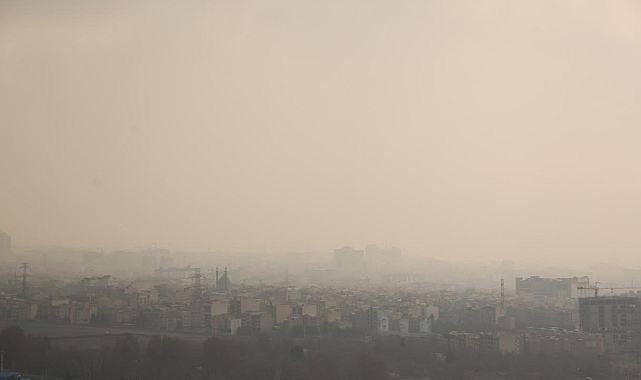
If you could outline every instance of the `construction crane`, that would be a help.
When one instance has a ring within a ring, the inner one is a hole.
[[[629,290],[640,289],[633,286],[619,287],[600,287],[598,286],[599,282],[597,281],[594,286],[578,286],[577,289],[580,290],[593,290],[594,292],[594,298],[598,297],[600,289],[601,290],[611,290],[612,295],[613,294],[615,289],[616,290]]]
[[[594,292],[594,297],[598,297],[599,288],[598,286],[599,282],[597,281],[596,281],[594,286],[579,286],[578,285],[577,290],[593,290]]]
[[[634,290],[639,289],[632,286],[628,286],[624,287],[605,287],[601,289],[610,289],[613,295],[615,289],[616,290]]]

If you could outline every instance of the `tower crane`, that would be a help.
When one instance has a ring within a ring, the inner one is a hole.
[[[612,294],[615,290],[629,290],[640,289],[633,286],[619,287],[608,287],[610,286],[603,287],[599,287],[599,282],[597,281],[594,286],[578,286],[577,289],[580,290],[593,290],[594,292],[594,298],[598,297],[600,289],[601,290],[611,290]]]
[[[594,286],[578,286],[577,289],[580,290],[593,290],[594,292],[594,297],[598,297],[599,289],[600,289],[598,286],[599,282],[597,281],[596,281]]]

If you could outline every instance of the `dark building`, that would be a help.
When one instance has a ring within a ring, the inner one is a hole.
[[[217,266],[215,274],[216,278],[215,277],[216,285],[216,289],[220,291],[226,291],[228,290],[231,283],[228,276],[228,272],[227,268],[224,269],[224,273],[222,277],[219,277],[219,271]]]
[[[612,296],[610,297],[597,297],[581,298],[579,301],[579,308],[580,324],[582,331],[592,333],[601,333],[604,337],[606,348],[610,351],[616,353],[635,353],[639,352],[639,339],[641,336],[641,298],[635,297]]]

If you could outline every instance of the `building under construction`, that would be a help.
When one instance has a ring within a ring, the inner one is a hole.
[[[641,334],[641,298],[637,297],[615,296],[610,296],[606,297],[591,297],[579,299],[580,326],[584,332],[599,333],[604,336],[606,346],[612,353],[629,354],[639,354],[639,345]]]

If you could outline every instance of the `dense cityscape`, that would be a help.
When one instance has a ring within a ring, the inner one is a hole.
[[[641,380],[641,161],[641,76],[641,1],[363,0],[350,1],[280,0],[0,0],[0,380]]]
[[[277,346],[282,355],[261,378],[371,378],[358,368],[358,360],[374,361],[379,378],[428,379],[457,378],[487,379],[520,377],[551,378],[625,376],[638,372],[641,292],[629,287],[605,285],[586,276],[561,277],[517,277],[515,262],[505,261],[476,274],[493,277],[489,287],[474,287],[464,283],[434,282],[428,266],[402,254],[400,248],[381,248],[369,244],[363,251],[350,247],[338,248],[330,255],[295,253],[269,255],[269,262],[255,266],[237,259],[243,255],[208,252],[201,254],[174,254],[167,249],[151,248],[134,251],[77,251],[55,247],[35,249],[13,254],[9,235],[2,233],[4,268],[14,268],[2,274],[1,316],[6,330],[15,325],[36,337],[45,332],[54,346],[94,349],[131,339],[136,347],[144,341],[173,337],[191,343],[213,338],[241,344],[275,346],[266,350],[275,355]],[[342,350],[358,353],[351,364],[333,363],[334,372],[323,375],[302,367],[306,355],[325,362]],[[552,357],[566,359],[566,366],[531,371],[524,363],[516,367],[509,362]],[[11,351],[10,344],[0,336],[0,344],[14,370],[45,375]],[[53,363],[48,376],[88,378],[91,368],[56,367]],[[396,357],[410,348],[425,361],[412,364]],[[259,375],[237,374],[228,378],[255,378]],[[207,258],[212,265],[198,266],[198,258]],[[153,375],[139,372],[141,379]],[[586,367],[570,368],[579,362]],[[621,276],[631,273],[622,269]],[[295,350],[301,350],[297,360]]]

